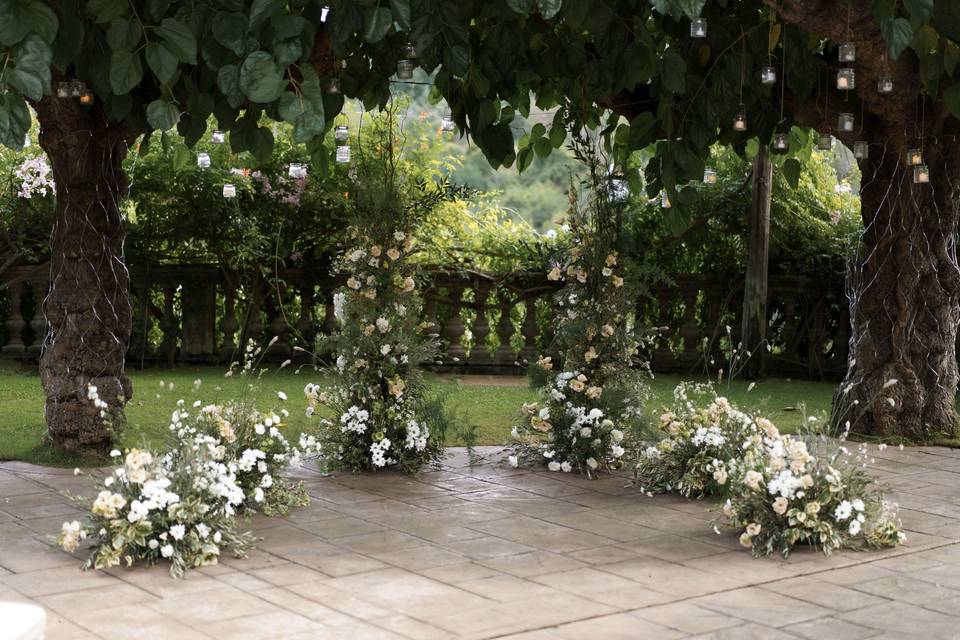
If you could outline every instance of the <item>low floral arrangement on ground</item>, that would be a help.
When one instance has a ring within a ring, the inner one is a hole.
[[[894,546],[905,540],[897,515],[897,506],[884,498],[884,491],[866,471],[868,459],[865,445],[852,452],[845,445],[845,436],[836,441],[822,437],[803,438],[780,433],[770,420],[742,413],[722,397],[715,397],[703,408],[689,396],[707,391],[700,385],[680,385],[675,391],[675,408],[660,416],[664,439],[643,451],[635,469],[637,482],[645,493],[674,492],[689,497],[712,497],[723,501],[721,523],[741,530],[740,543],[759,556],[780,552],[785,558],[797,544],[807,544],[828,554],[842,548],[874,548]]]
[[[301,435],[299,447],[292,446],[279,430],[285,411],[262,413],[242,404],[193,406],[194,413],[180,401],[170,421],[171,446],[163,452],[142,449],[114,450],[110,455],[121,464],[103,479],[94,478],[101,490],[93,500],[75,496],[70,497],[90,511],[87,522],[65,522],[56,543],[69,552],[75,552],[83,543],[92,548],[82,567],[99,569],[142,562],[149,565],[168,560],[172,576],[182,577],[188,569],[217,563],[223,551],[242,557],[253,545],[254,537],[237,529],[237,513],[259,510],[269,515],[287,513],[291,507],[307,505],[310,500],[304,487],[281,476],[286,467],[298,463],[301,456],[318,451],[314,438]]]
[[[551,471],[577,471],[592,476],[600,470],[620,467],[625,453],[643,432],[645,421],[641,408],[649,393],[645,380],[647,370],[639,360],[640,332],[630,321],[629,314],[636,300],[636,288],[628,285],[614,243],[610,194],[601,189],[594,192],[587,203],[579,203],[577,190],[571,185],[567,224],[570,231],[571,245],[567,253],[557,258],[547,275],[550,280],[564,282],[564,287],[556,296],[557,315],[556,348],[562,358],[562,370],[555,371],[554,356],[541,356],[533,370],[546,381],[540,403],[523,405],[524,418],[514,429],[515,451],[509,458],[511,465],[541,460]]]

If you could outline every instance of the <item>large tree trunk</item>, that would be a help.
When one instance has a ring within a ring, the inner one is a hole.
[[[123,255],[125,224],[119,207],[128,185],[121,165],[129,145],[124,130],[109,124],[100,106],[84,107],[78,101],[48,96],[35,105],[41,128],[39,141],[50,160],[56,185],[56,215],[51,238],[51,283],[43,308],[49,326],[40,362],[40,375],[46,397],[45,415],[50,438],[55,446],[67,450],[102,452],[110,447],[112,432],[122,425],[123,406],[132,395],[131,383],[124,373],[124,360],[131,329],[131,311],[128,274]],[[89,396],[90,385],[96,387],[99,398],[110,406],[102,411]]]
[[[858,257],[851,269],[849,281],[852,327],[851,356],[846,377],[835,397],[834,422],[857,433],[925,439],[936,433],[956,435],[957,419],[954,403],[958,380],[956,352],[957,329],[960,322],[960,273],[956,253],[957,212],[953,179],[960,169],[960,155],[950,143],[930,146],[924,151],[931,175],[931,184],[914,184],[912,170],[904,164],[907,149],[895,144],[879,158],[863,163],[862,210],[864,229]]]
[[[772,188],[772,162],[766,145],[761,145],[753,164],[752,195],[749,224],[748,251],[746,263],[741,329],[741,340],[745,349],[751,354],[744,367],[744,374],[749,377],[763,376],[766,357],[769,237]]]

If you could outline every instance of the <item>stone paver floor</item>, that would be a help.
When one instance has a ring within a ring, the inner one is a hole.
[[[666,497],[645,498],[618,476],[589,481],[578,476],[516,470],[492,462],[471,467],[463,450],[454,450],[443,468],[412,479],[391,473],[325,476],[303,469],[314,503],[286,518],[253,517],[248,526],[263,540],[248,559],[225,559],[221,565],[197,570],[181,581],[170,579],[165,566],[80,573],[78,558],[46,545],[46,536],[80,514],[58,493],[65,489],[91,491],[86,479],[61,470],[0,462],[0,600],[33,601],[48,609],[48,639],[174,639],[495,638],[564,639],[597,638],[958,638],[960,628],[960,450],[938,448],[877,451],[877,475],[893,488],[909,538],[907,545],[891,552],[840,553],[830,558],[805,550],[788,559],[754,559],[738,546],[735,534],[714,535],[709,526],[711,504]]]

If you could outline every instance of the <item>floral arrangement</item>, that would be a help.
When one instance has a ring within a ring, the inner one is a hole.
[[[820,438],[807,439],[781,433],[772,422],[762,417],[752,417],[736,409],[726,398],[716,397],[704,408],[698,408],[688,393],[692,385],[682,385],[675,390],[676,408],[660,416],[664,439],[643,451],[635,469],[637,482],[645,493],[673,492],[690,497],[712,496],[724,501],[722,523],[741,529],[740,542],[758,556],[779,552],[786,557],[797,544],[807,544],[828,554],[838,549],[894,546],[905,539],[897,517],[896,505],[885,499],[883,490],[866,472],[867,458],[865,444],[853,455],[843,443]],[[693,386],[700,393],[704,388]]]
[[[314,437],[301,435],[299,447],[292,446],[280,431],[286,411],[262,413],[241,403],[203,406],[200,401],[194,402],[195,415],[180,399],[170,421],[171,446],[165,453],[140,449],[110,452],[113,458],[122,459],[122,465],[98,482],[99,492],[94,500],[69,496],[91,512],[85,525],[77,521],[64,523],[56,543],[71,553],[83,542],[93,548],[82,567],[99,569],[141,561],[150,564],[169,560],[173,577],[180,577],[190,568],[217,563],[223,549],[242,557],[253,544],[253,535],[237,531],[237,512],[259,510],[269,515],[286,514],[291,507],[308,505],[310,499],[303,485],[283,477],[284,469],[299,462],[303,455],[318,453]],[[99,410],[108,409],[92,387],[87,396]],[[248,346],[247,356],[256,356],[260,351]],[[247,374],[252,370],[252,357],[243,368]]]
[[[591,476],[598,470],[619,467],[629,443],[643,431],[644,419],[641,407],[648,393],[644,378],[648,370],[638,359],[641,337],[629,318],[638,292],[627,283],[617,250],[614,221],[619,205],[608,185],[599,186],[600,177],[594,173],[593,189],[588,203],[580,203],[577,188],[571,185],[567,224],[571,243],[567,252],[557,257],[547,275],[548,280],[563,282],[565,287],[556,295],[557,318],[556,348],[562,355],[562,369],[555,371],[554,356],[540,356],[535,370],[548,381],[539,403],[524,406],[524,419],[513,431],[517,451],[508,460],[515,465],[522,461],[541,460],[553,471],[579,471]]]
[[[55,193],[55,184],[52,174],[52,169],[44,155],[25,159],[14,171],[14,177],[21,182],[17,193],[18,197],[28,199],[35,197],[44,197]]]
[[[304,388],[309,416],[322,404],[335,415],[333,420],[322,418],[319,437],[328,467],[356,470],[375,470],[393,465],[409,473],[440,456],[447,421],[440,400],[428,395],[418,364],[437,359],[438,346],[435,335],[428,335],[430,325],[421,321],[421,301],[411,259],[417,248],[412,232],[448,195],[442,183],[422,182],[412,185],[404,180],[396,145],[403,139],[394,110],[388,109],[363,127],[370,133],[357,153],[358,163],[352,170],[356,182],[349,203],[355,223],[348,233],[348,247],[336,266],[345,283],[334,296],[335,313],[341,329],[321,349],[335,354],[333,387],[326,391],[311,383]]]

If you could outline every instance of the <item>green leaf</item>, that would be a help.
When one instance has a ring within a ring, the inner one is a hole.
[[[188,64],[195,65],[197,61],[197,43],[194,34],[184,23],[172,18],[165,18],[156,29],[157,34],[170,46],[170,50],[177,56],[180,61]]]
[[[944,66],[948,76],[953,76],[957,66],[960,61],[960,46],[947,39],[944,43]]]
[[[181,144],[176,146],[173,153],[172,160],[173,169],[177,171],[185,170],[192,160],[192,154],[187,146]]]
[[[271,17],[282,4],[279,0],[254,0],[250,10],[249,25],[252,30]]]
[[[139,42],[142,34],[141,29],[137,21],[133,19],[120,18],[113,21],[107,32],[106,37],[108,44],[113,51],[132,51]]]
[[[548,20],[554,18],[562,8],[563,0],[536,0],[537,8],[540,14],[543,18]]]
[[[565,128],[554,123],[550,131],[549,138],[554,148],[560,148],[563,144],[567,136],[567,132]]]
[[[84,37],[83,23],[74,16],[68,16],[69,19],[65,19],[60,26],[54,44],[54,53],[53,64],[59,71],[65,71],[68,66],[75,61],[82,48]]]
[[[42,2],[34,1],[28,3],[23,10],[25,16],[32,31],[38,35],[49,44],[53,43],[57,35],[59,25],[59,21],[55,13]]]
[[[20,5],[10,0],[5,0],[0,3],[0,45],[11,46],[21,41],[29,32],[29,24],[23,20],[19,10]]]
[[[955,117],[960,119],[960,84],[956,84],[944,90],[943,97],[945,103]]]
[[[212,32],[215,40],[238,55],[243,55],[246,45],[248,21],[243,15],[236,13],[218,12],[214,17],[212,25]]]
[[[266,127],[258,127],[251,132],[249,140],[249,150],[259,162],[264,163],[269,162],[272,154],[274,142],[274,138],[270,129]]]
[[[517,153],[517,168],[519,173],[522,173],[531,166],[534,158],[534,153],[530,147],[526,147],[520,149]]]
[[[393,22],[391,10],[385,7],[373,6],[369,6],[365,11],[364,16],[363,39],[369,42],[379,42],[384,38],[392,26]]]
[[[543,158],[547,157],[552,151],[553,147],[549,139],[545,137],[540,137],[535,140],[533,146],[534,151],[538,157]]]
[[[667,52],[662,61],[660,72],[664,88],[675,93],[680,94],[685,93],[685,87],[686,61],[678,54],[672,50]]]
[[[89,0],[86,4],[86,11],[94,16],[97,23],[108,23],[126,14],[129,6],[126,0]]]
[[[255,51],[246,58],[240,70],[239,85],[241,91],[254,102],[269,103],[277,99],[285,87],[286,83],[280,71],[268,52],[262,51]]]
[[[801,163],[795,158],[787,158],[783,164],[783,170],[784,176],[788,183],[793,189],[798,187],[801,170]]]
[[[176,74],[178,63],[176,56],[171,52],[165,43],[155,42],[149,42],[145,48],[145,57],[148,65],[162,85],[170,82]]]
[[[217,85],[221,92],[227,99],[229,104],[234,107],[239,107],[243,100],[243,95],[239,86],[240,69],[235,65],[225,65],[218,70],[217,81]]]
[[[13,66],[9,73],[8,82],[24,96],[32,100],[40,100],[45,92],[49,91],[50,83],[50,62],[52,58],[52,52],[48,44],[38,36],[32,34],[14,49]]]
[[[514,12],[526,15],[531,13],[535,10],[536,6],[535,0],[506,0],[508,5]]]
[[[891,59],[896,60],[902,52],[910,43],[912,39],[913,33],[912,27],[908,21],[902,18],[897,18],[893,20],[880,23],[881,31],[887,43],[887,48],[888,54]]]
[[[698,18],[703,10],[706,0],[675,0],[676,3],[686,16],[691,20]]]
[[[179,110],[175,104],[158,99],[151,102],[147,107],[146,111],[147,121],[153,129],[164,132],[173,127],[179,118]]]
[[[143,70],[139,54],[123,51],[115,51],[111,57],[110,61],[109,78],[111,87],[114,93],[120,95],[128,93],[140,83],[143,75]]]
[[[407,31],[411,28],[411,15],[410,0],[390,0],[390,8],[394,18],[402,30]]]
[[[934,0],[904,0],[904,5],[910,13],[912,18],[918,23],[923,23],[928,21],[933,14],[934,6]]]

